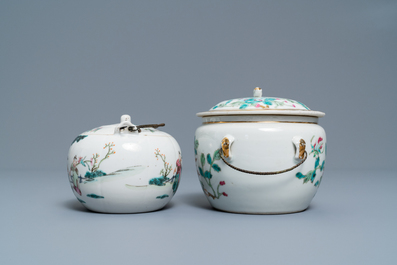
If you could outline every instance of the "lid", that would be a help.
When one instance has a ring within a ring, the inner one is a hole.
[[[166,125],[164,123],[160,124],[135,125],[131,123],[131,117],[128,115],[122,115],[120,119],[120,123],[118,124],[107,125],[101,126],[85,132],[81,135],[116,135],[120,134],[127,135],[136,135],[140,134],[149,135],[154,135],[161,134],[159,135],[167,134],[156,129],[159,127]]]
[[[253,114],[268,115],[293,115],[302,116],[323,117],[325,113],[311,110],[304,104],[298,101],[294,100],[276,97],[262,97],[262,88],[256,87],[253,92],[253,97],[241,98],[223,101],[219,103],[206,112],[197,113],[197,116],[201,117],[223,115],[249,115]]]

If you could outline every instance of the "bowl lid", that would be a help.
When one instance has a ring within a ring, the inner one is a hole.
[[[294,100],[276,97],[262,97],[262,88],[256,87],[253,92],[253,97],[241,98],[234,99],[223,101],[217,104],[208,111],[195,114],[200,117],[223,115],[249,115],[253,114],[258,115],[293,115],[304,116],[323,117],[325,113],[311,110],[304,104],[298,101]]]

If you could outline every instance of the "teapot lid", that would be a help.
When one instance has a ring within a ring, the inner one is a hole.
[[[83,135],[117,135],[121,133],[125,133],[133,135],[137,135],[137,133],[144,133],[144,134],[148,133],[151,135],[156,135],[160,134],[161,135],[166,134],[156,129],[165,125],[164,123],[160,124],[156,124],[136,125],[131,123],[131,117],[128,115],[122,115],[120,119],[120,123],[118,124],[106,125],[98,127],[88,131],[84,132]]]
[[[256,114],[265,115],[293,115],[304,116],[323,117],[325,113],[318,111],[312,111],[304,104],[298,101],[294,100],[276,97],[262,97],[262,88],[256,87],[253,92],[253,97],[241,98],[226,100],[219,103],[206,112],[202,112],[195,114],[200,117],[223,115],[247,115]]]

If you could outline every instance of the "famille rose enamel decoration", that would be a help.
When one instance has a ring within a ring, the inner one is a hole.
[[[263,97],[261,88],[254,88],[253,97],[235,99],[224,101],[216,105],[208,111],[196,114],[202,118],[202,125],[196,130],[194,144],[196,166],[198,177],[205,195],[212,206],[217,209],[229,212],[256,214],[275,214],[299,212],[308,208],[322,181],[326,155],[326,135],[324,129],[318,125],[318,118],[325,116],[323,112],[309,110],[307,106],[300,102],[293,100],[275,97]]]
[[[83,133],[77,137],[72,143],[69,150],[67,162],[67,168],[70,185],[74,194],[80,203],[90,210],[98,212],[111,213],[133,213],[153,211],[163,208],[171,199],[177,191],[181,174],[182,164],[180,147],[174,138],[168,134],[157,129],[165,124],[133,125],[129,115],[122,115],[120,124],[102,126]]]

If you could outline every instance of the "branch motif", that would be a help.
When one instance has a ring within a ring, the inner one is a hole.
[[[162,154],[160,154],[160,150],[158,148],[156,149],[155,150],[155,157],[156,155],[158,161],[159,157],[163,162],[164,166],[164,169],[161,170],[160,173],[162,176],[167,177],[172,170],[172,166],[167,162],[166,161],[166,155]]]
[[[162,160],[164,169],[163,167],[160,172],[160,177],[153,178],[149,180],[149,185],[165,186],[166,184],[170,182],[173,183],[175,176],[171,178],[168,178],[168,176],[172,170],[172,165],[171,165],[167,162],[166,161],[166,156],[165,154],[161,154],[159,149],[157,148],[154,153],[157,160],[160,159]]]
[[[81,195],[81,192],[79,188],[79,183],[82,183],[83,180],[89,181],[93,181],[97,177],[104,176],[107,174],[101,170],[99,170],[101,163],[107,159],[112,155],[116,153],[113,149],[115,145],[114,142],[108,142],[103,148],[103,150],[107,148],[107,152],[105,156],[100,161],[99,159],[100,155],[97,153],[93,154],[91,159],[86,159],[86,157],[79,157],[75,156],[69,170],[73,187],[76,191],[78,193]],[[79,174],[77,166],[81,164],[83,166],[88,168],[88,172],[87,170],[84,177]]]

